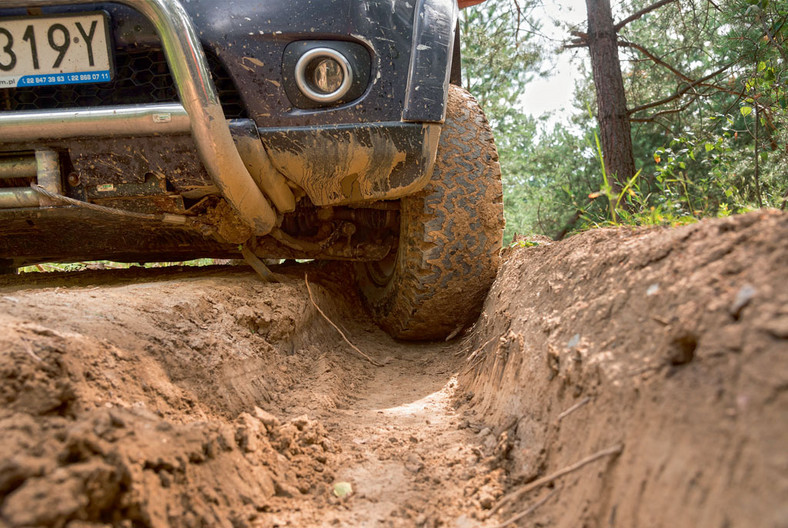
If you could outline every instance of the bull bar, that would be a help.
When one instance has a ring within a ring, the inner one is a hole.
[[[0,113],[0,143],[12,143],[56,138],[104,135],[127,135],[130,129],[137,134],[173,134],[191,132],[204,167],[223,196],[233,207],[241,219],[259,236],[267,235],[276,223],[276,214],[247,168],[237,149],[214,86],[203,49],[189,16],[178,0],[112,0],[135,9],[148,18],[157,31],[182,104],[129,105],[91,109],[45,110]],[[95,0],[0,0],[0,8],[22,7],[26,8],[95,3]]]

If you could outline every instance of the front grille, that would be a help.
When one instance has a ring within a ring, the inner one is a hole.
[[[0,109],[7,111],[111,106],[129,104],[171,103],[179,100],[164,54],[161,50],[142,49],[116,49],[115,54],[115,77],[110,83],[15,88],[0,90]],[[232,80],[227,72],[215,56],[208,54],[208,63],[226,118],[246,118],[247,114]]]

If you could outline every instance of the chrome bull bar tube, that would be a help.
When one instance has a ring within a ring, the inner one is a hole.
[[[50,192],[56,194],[61,194],[60,179],[60,171],[58,154],[51,150],[39,150],[34,153],[0,158],[0,179],[35,178],[35,183]],[[0,209],[17,208],[29,208],[56,205],[49,199],[29,187],[0,188]]]
[[[95,137],[128,136],[130,130],[136,135],[140,136],[162,134],[187,134],[191,132],[190,118],[181,104],[157,104],[155,105],[135,105],[59,110],[37,110],[0,113],[0,144],[77,137]]]
[[[25,178],[35,177],[37,174],[37,163],[34,155],[13,155],[11,156],[4,156],[0,157],[0,180],[6,179]]]
[[[178,0],[112,0],[134,8],[149,19],[156,28],[182,104],[189,118],[190,129],[204,166],[216,185],[244,222],[250,226],[255,234],[261,236],[269,233],[276,221],[275,213],[247,170],[235,146],[208,69],[206,58],[191,20]],[[58,5],[90,4],[96,0],[0,0],[0,7],[42,7]],[[0,119],[0,137],[4,138],[8,128]],[[7,118],[13,120],[14,113]]]

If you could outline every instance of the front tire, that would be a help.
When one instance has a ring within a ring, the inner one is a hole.
[[[413,340],[440,339],[473,323],[479,315],[485,297],[495,278],[499,266],[504,222],[503,215],[501,173],[492,133],[481,109],[473,97],[460,87],[450,85],[446,121],[442,128],[433,175],[427,186],[420,193],[401,199],[399,246],[397,252],[381,262],[357,264],[357,279],[364,301],[376,322],[394,337]]]

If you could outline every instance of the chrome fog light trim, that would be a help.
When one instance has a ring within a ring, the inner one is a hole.
[[[349,61],[343,54],[336,50],[324,47],[310,49],[298,59],[295,69],[295,80],[300,91],[308,98],[319,103],[331,103],[339,100],[348,93],[353,82],[353,72]],[[332,61],[339,66],[342,76],[342,80],[338,88],[330,92],[325,92],[317,85],[318,81],[312,78],[316,68],[324,64],[324,71],[329,64],[324,61]]]

